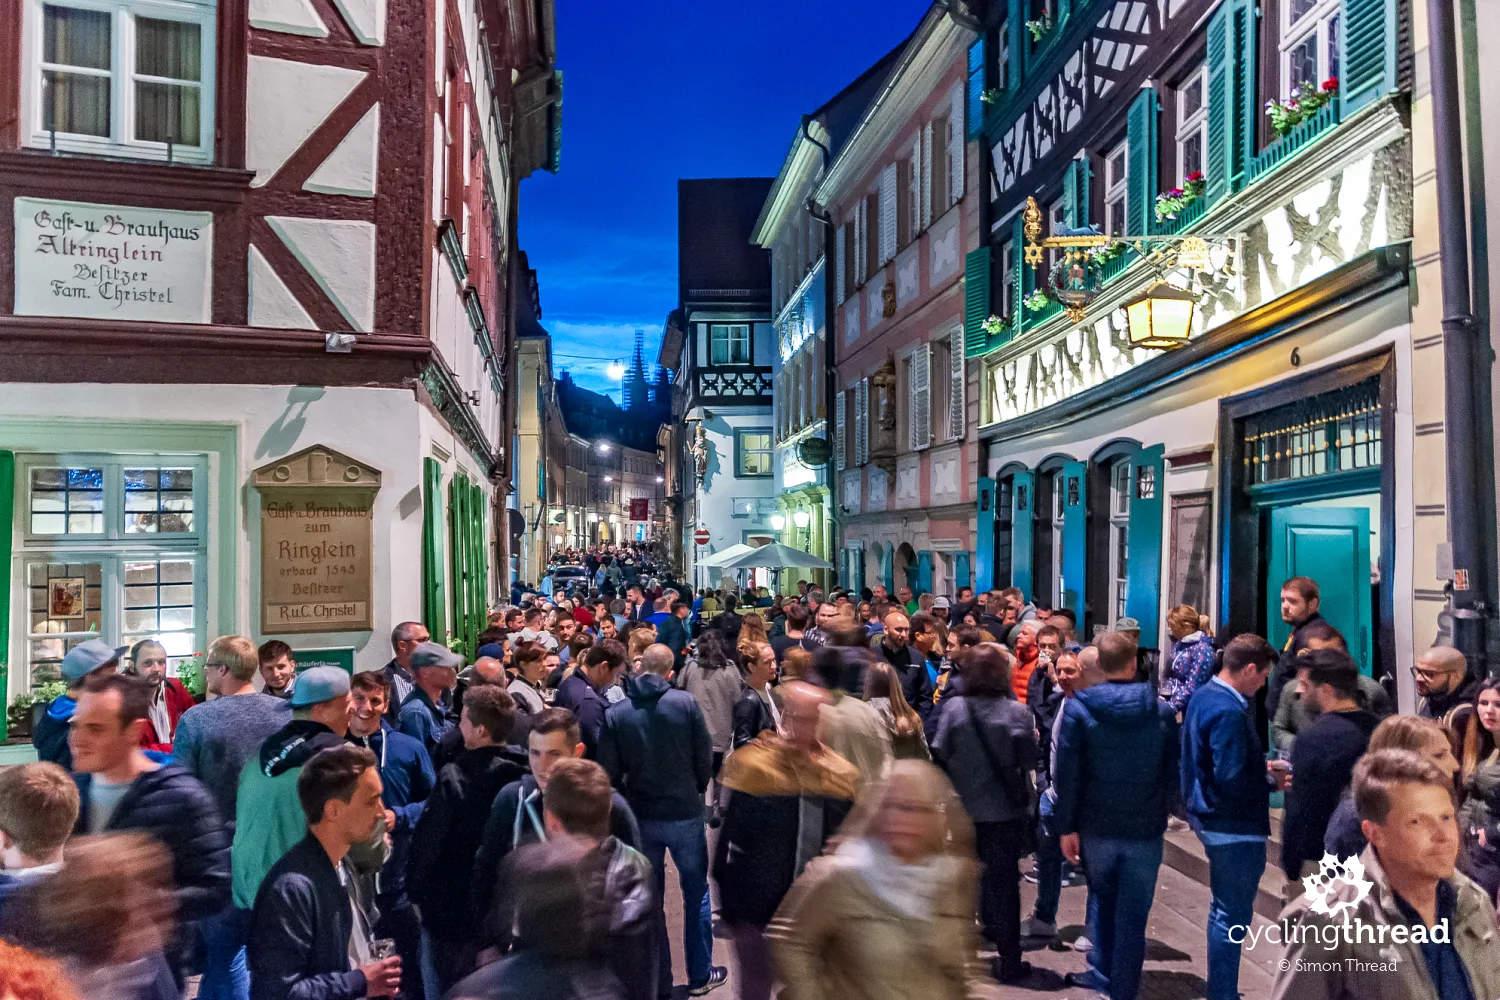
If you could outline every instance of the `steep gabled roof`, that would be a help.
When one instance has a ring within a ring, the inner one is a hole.
[[[679,298],[681,302],[706,300],[741,303],[764,303],[768,309],[772,282],[769,252],[750,243],[753,228],[774,178],[680,179],[678,183],[679,262]]]

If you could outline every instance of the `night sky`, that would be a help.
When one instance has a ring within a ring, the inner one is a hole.
[[[619,390],[605,375],[605,366],[616,357],[628,362],[636,329],[646,331],[647,361],[653,364],[665,316],[676,304],[676,179],[684,177],[775,176],[800,125],[800,115],[813,111],[909,35],[929,5],[925,0],[647,0],[557,0],[558,66],[564,73],[561,172],[535,174],[521,184],[520,241],[539,277],[544,326],[553,334],[554,365],[591,389]]]

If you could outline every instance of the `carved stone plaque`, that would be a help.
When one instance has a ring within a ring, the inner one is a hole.
[[[251,481],[261,495],[261,631],[267,634],[366,631],[373,627],[372,597],[373,503],[380,486],[380,472],[329,449],[317,445],[255,470]]]

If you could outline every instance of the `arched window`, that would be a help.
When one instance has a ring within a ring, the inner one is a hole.
[[[1035,495],[1030,502],[1035,513],[1032,562],[1033,578],[1032,592],[1026,596],[1039,606],[1063,607],[1066,584],[1063,573],[1064,535],[1064,515],[1067,487],[1064,470],[1070,459],[1064,456],[1054,456],[1038,465],[1033,477]]]

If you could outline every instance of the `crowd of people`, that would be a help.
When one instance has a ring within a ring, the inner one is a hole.
[[[1038,608],[1018,588],[952,595],[798,587],[797,594],[675,589],[641,549],[559,553],[586,572],[548,574],[567,585],[514,592],[467,657],[434,642],[419,621],[396,625],[384,670],[296,669],[287,644],[221,636],[206,652],[207,701],[195,705],[152,641],[126,651],[92,639],[72,647],[61,665],[67,688],[34,731],[39,762],[0,769],[0,985],[11,966],[48,985],[37,997],[178,1000],[192,984],[208,1000],[666,998],[675,987],[664,897],[681,892],[686,990],[701,997],[729,980],[712,956],[715,933],[731,941],[740,1000],[848,998],[967,998],[985,973],[1004,984],[1033,981],[1024,950],[1050,943],[1083,955],[1067,983],[1119,1000],[1140,994],[1148,923],[1169,828],[1196,835],[1209,861],[1208,1000],[1233,1000],[1267,862],[1273,795],[1284,799],[1279,864],[1287,879],[1285,919],[1314,930],[1286,947],[1277,998],[1420,997],[1471,1000],[1500,996],[1495,900],[1500,875],[1500,682],[1474,676],[1457,650],[1435,646],[1416,661],[1417,712],[1393,715],[1391,693],[1361,673],[1306,577],[1285,582],[1281,608],[1291,636],[1280,651],[1259,635],[1213,636],[1196,608],[1170,608],[1161,655],[1141,649],[1139,623],[1121,618],[1082,641],[1071,610]],[[1065,887],[1087,887],[1087,926],[1063,943],[1058,908]],[[1330,911],[1408,934],[1341,937],[1325,952]],[[1363,879],[1328,882],[1324,855],[1359,860]],[[1022,913],[1021,869],[1033,855],[1034,907]],[[1399,990],[1367,971],[1394,961]],[[1327,890],[1313,906],[1303,877]]]

